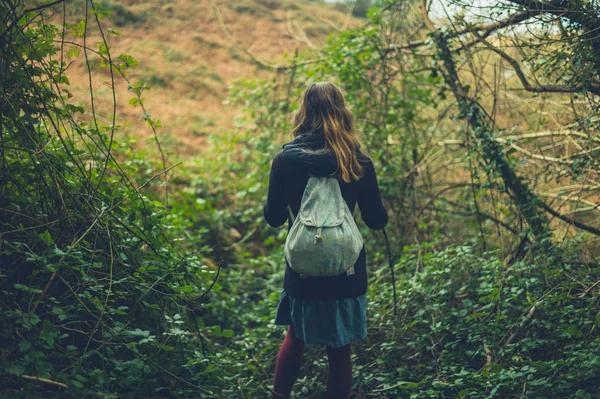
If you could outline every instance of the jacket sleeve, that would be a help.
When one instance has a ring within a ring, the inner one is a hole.
[[[361,182],[362,184],[359,191],[358,198],[358,205],[360,209],[362,218],[365,223],[370,229],[377,230],[383,229],[388,224],[388,214],[382,202],[381,196],[374,167],[372,161],[368,160],[364,165],[364,175]]]
[[[285,158],[283,153],[279,153],[273,160],[270,174],[266,204],[264,206],[264,216],[267,223],[273,227],[278,227],[282,225],[287,221],[288,215],[287,206],[288,202],[285,193],[285,178],[284,174]]]

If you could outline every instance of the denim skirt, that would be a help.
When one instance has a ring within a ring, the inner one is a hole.
[[[310,345],[323,345],[331,347],[340,347],[365,338],[367,334],[366,309],[366,294],[355,298],[348,298],[336,300],[301,300],[288,295],[284,289],[280,296],[276,312],[275,325],[292,325],[297,338]]]

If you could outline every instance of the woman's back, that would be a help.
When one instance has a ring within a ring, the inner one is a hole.
[[[287,206],[289,205],[294,215],[298,213],[306,185],[311,175],[320,176],[329,176],[328,169],[324,167],[317,167],[313,164],[304,163],[298,160],[290,159],[283,150],[273,159],[268,197],[264,210],[265,219],[270,226],[277,227],[289,220]],[[351,212],[354,213],[355,207],[358,202],[363,221],[370,228],[376,230],[382,229],[387,224],[388,216],[382,202],[373,164],[371,160],[364,155],[361,160],[364,170],[364,176],[358,181],[345,182],[338,179],[342,195]]]
[[[272,163],[267,201],[264,208],[265,219],[272,226],[277,227],[283,225],[288,219],[288,230],[292,224],[288,209],[288,205],[295,216],[298,213],[305,187],[311,175],[320,176],[335,175],[339,169],[337,159],[325,149],[326,144],[321,131],[302,133],[291,143],[284,146],[284,150],[275,157]],[[341,274],[331,277],[316,277],[304,278],[290,268],[286,260],[286,271],[284,279],[284,289],[296,298],[307,300],[322,300],[350,298],[365,294],[367,286],[366,253],[363,248],[354,267],[354,275]],[[388,214],[382,202],[372,161],[361,153],[358,153],[359,159],[363,169],[363,176],[358,180],[345,182],[338,178],[342,195],[351,212],[353,212],[357,203],[363,220],[370,229],[382,229],[387,224]]]
[[[323,82],[310,86],[306,91],[295,121],[293,141],[283,146],[283,151],[276,155],[272,162],[267,199],[264,209],[264,217],[271,226],[277,227],[283,225],[288,219],[288,229],[292,228],[292,219],[298,214],[307,184],[311,176],[336,177],[340,187],[341,194],[352,214],[358,203],[363,221],[370,229],[383,229],[389,218],[382,202],[372,161],[360,149],[359,140],[355,137],[352,115],[345,105],[341,91],[331,83]],[[278,304],[275,323],[279,325],[288,325],[288,331],[277,358],[273,398],[288,398],[300,368],[302,353],[305,344],[326,345],[330,365],[327,386],[328,398],[349,398],[351,383],[350,343],[364,338],[367,334],[366,305],[367,279],[366,254],[363,246],[351,272],[344,272],[338,275],[325,277],[305,276],[296,273],[287,262],[283,287]],[[315,258],[322,262],[322,257],[313,252],[303,260]],[[336,204],[334,212],[343,202],[330,201]],[[328,251],[327,256],[339,256],[333,251]],[[360,247],[360,241],[358,241],[354,255]]]

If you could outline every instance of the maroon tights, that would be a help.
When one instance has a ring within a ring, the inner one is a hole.
[[[294,383],[298,376],[302,360],[305,343],[296,337],[292,326],[289,326],[287,333],[279,352],[276,363],[274,383],[273,389],[275,393],[286,396],[290,395]],[[352,375],[351,353],[350,344],[336,348],[327,347],[327,353],[329,365],[327,380],[327,399],[348,399],[350,394]]]

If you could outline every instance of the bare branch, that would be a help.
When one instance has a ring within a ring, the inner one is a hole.
[[[64,2],[66,0],[57,0],[47,4],[41,5],[40,6],[25,10],[24,13],[25,14],[33,12],[40,11],[53,6]]]
[[[51,385],[65,389],[67,389],[69,385],[63,384],[65,383],[58,382],[44,378],[38,377],[22,374],[20,377],[28,380],[40,383]]]
[[[591,233],[595,235],[600,236],[600,230],[580,222],[562,214],[559,212],[553,209],[542,201],[542,206],[547,212],[561,220],[574,226],[580,229]]]
[[[503,348],[504,348],[512,343],[518,338],[522,331],[533,318],[534,315],[537,309],[536,305],[533,305],[530,309],[525,317],[518,326],[516,330],[512,333],[503,346]]]
[[[516,13],[503,20],[494,23],[469,26],[462,30],[454,32],[456,36],[462,35],[466,33],[473,33],[477,35],[477,39],[469,43],[462,46],[462,48],[470,47],[478,43],[500,29],[521,23],[529,19],[535,15],[539,14],[542,12],[532,11],[526,11],[524,12]]]
[[[492,23],[486,24],[470,25],[460,30],[450,33],[448,37],[451,38],[457,37],[465,34],[478,32],[480,38],[462,46],[463,49],[474,45],[486,38],[498,30],[510,26],[515,25],[528,19],[535,15],[539,14],[542,12],[530,11],[526,11],[524,12],[516,13],[505,19]],[[389,52],[403,50],[412,50],[424,46],[429,42],[425,41],[416,41],[401,45],[393,45],[383,50],[385,53]],[[424,11],[423,14],[426,24],[430,29],[434,29],[426,11]],[[423,5],[420,9],[424,10]]]
[[[525,90],[532,92],[543,93],[543,92],[550,93],[571,93],[580,92],[586,90],[600,96],[600,84],[591,83],[588,87],[580,86],[576,86],[572,87],[553,85],[535,86],[530,83],[523,72],[519,63],[505,52],[494,46],[485,40],[481,39],[480,41],[484,44],[492,51],[499,55],[510,64],[523,86]],[[474,31],[473,33],[477,35]]]
[[[212,2],[215,13],[221,29],[226,36],[232,41],[234,46],[244,52],[251,60],[253,62],[260,67],[260,68],[277,72],[279,71],[283,71],[294,68],[301,65],[306,65],[311,64],[317,62],[317,60],[309,60],[305,62],[293,65],[286,65],[282,66],[278,65],[273,65],[259,59],[253,54],[244,46],[238,42],[228,28],[224,21],[222,13],[219,6],[216,1],[213,0]]]

